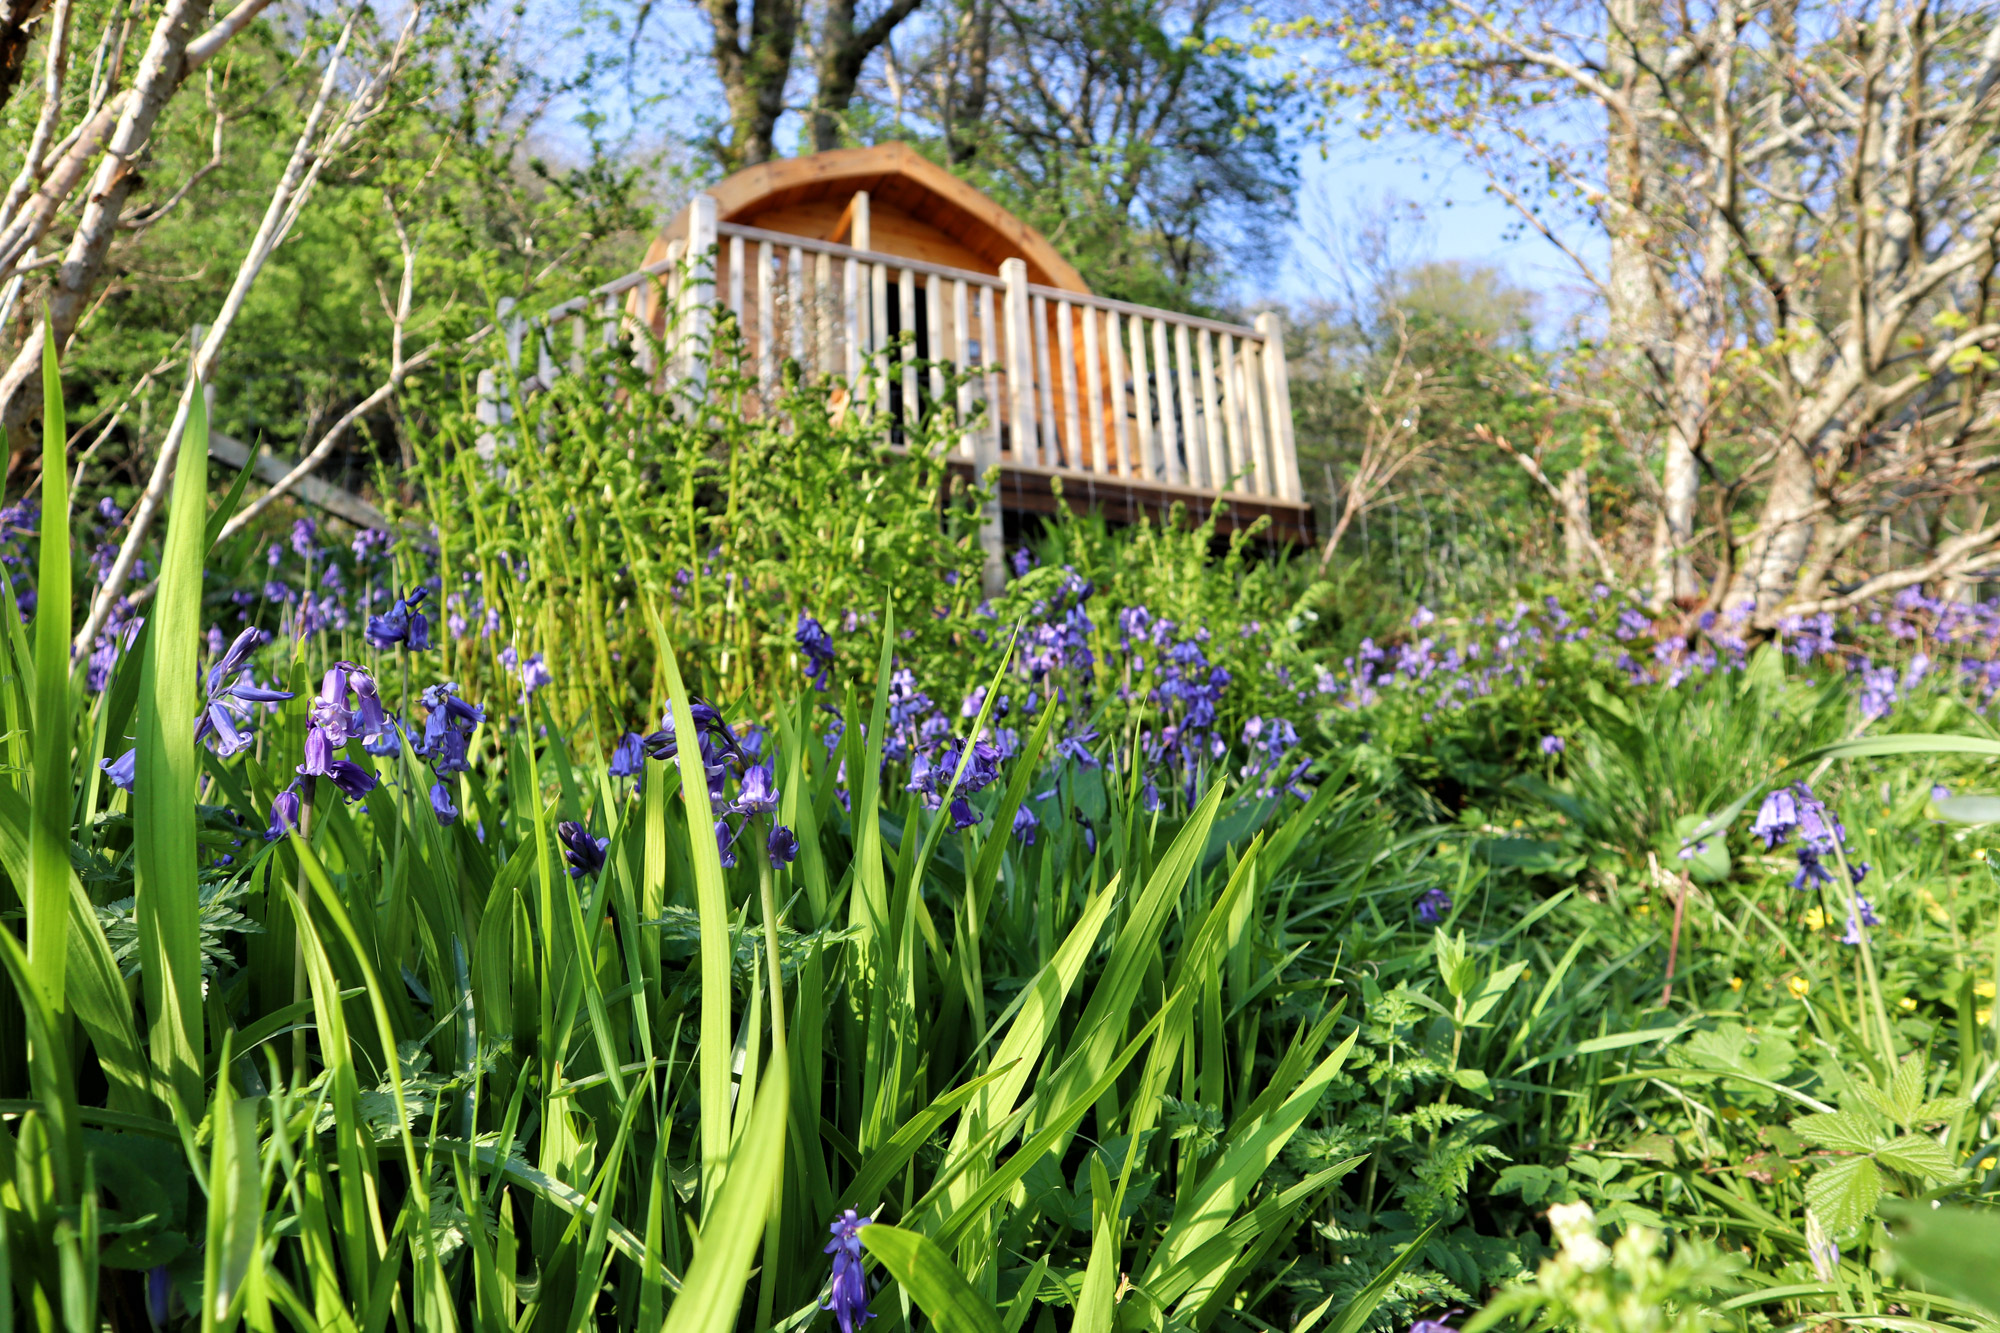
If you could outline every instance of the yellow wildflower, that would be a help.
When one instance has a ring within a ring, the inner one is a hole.
[[[1996,983],[1990,979],[1976,982],[1973,989],[1976,996],[1985,999],[1993,999],[1996,995]]]
[[[1804,923],[1808,929],[1817,930],[1824,928],[1827,919],[1824,910],[1816,905],[1807,909],[1803,915]]]
[[[1812,984],[1806,977],[1795,975],[1787,981],[1788,990],[1796,997],[1803,998],[1811,988]]]
[[[1914,997],[1906,996],[1899,1001],[1899,1007],[1906,1012],[1915,1010],[1918,1006],[1917,1000]]]
[[[1740,991],[1743,985],[1742,977],[1738,976],[1733,976],[1728,979],[1728,986],[1733,991]]]
[[[2000,1164],[2000,1160],[1993,1157],[1988,1157],[1981,1160],[1978,1164],[1978,1169],[1982,1171],[1991,1171],[1998,1164]]]
[[[1975,1017],[1978,1024],[1983,1025],[1989,1024],[1991,1020],[1993,1012],[1992,1007],[1988,1007],[1977,1010]]]
[[[1973,858],[1978,861],[1984,862],[1987,858],[1987,849],[1983,848],[1976,848],[1972,853]]]

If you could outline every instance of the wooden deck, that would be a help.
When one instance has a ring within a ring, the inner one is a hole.
[[[1113,522],[1162,517],[1179,501],[1198,519],[1221,497],[1229,529],[1268,515],[1274,539],[1310,541],[1312,521],[1297,469],[1281,323],[1268,313],[1249,326],[1124,303],[1083,291],[1032,283],[1024,259],[1007,258],[995,274],[720,220],[715,198],[699,194],[685,214],[685,229],[654,262],[539,317],[535,337],[518,321],[507,339],[513,358],[527,341],[552,371],[556,348],[578,348],[609,320],[632,321],[686,349],[705,347],[718,308],[735,315],[760,384],[773,392],[784,360],[794,360],[810,378],[834,377],[851,386],[874,376],[874,403],[890,415],[892,433],[906,403],[945,398],[945,374],[916,364],[937,361],[965,371],[956,391],[960,419],[974,422],[952,454],[953,467],[977,475],[998,468],[1000,510],[1052,514],[1056,478],[1072,508],[1097,510]],[[998,512],[985,524],[989,583],[1003,578]],[[651,370],[661,376],[700,377],[702,360],[690,350]],[[867,237],[867,195],[860,194],[858,237]]]

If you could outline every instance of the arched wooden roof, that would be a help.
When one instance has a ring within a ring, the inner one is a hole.
[[[767,162],[736,173],[706,191],[717,199],[718,220],[819,239],[852,243],[847,231],[851,199],[861,190],[869,194],[870,246],[874,251],[995,274],[1004,260],[1018,256],[1026,262],[1030,282],[1076,292],[1090,291],[1082,277],[1040,232],[902,142]],[[684,208],[670,221],[646,253],[649,264],[665,257],[669,240],[686,235],[688,210]]]

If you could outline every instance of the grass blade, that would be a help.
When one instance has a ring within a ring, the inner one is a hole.
[[[1001,1333],[1001,1325],[992,1308],[975,1293],[940,1247],[922,1235],[878,1222],[862,1228],[859,1235],[864,1246],[902,1286],[940,1333]]]
[[[32,761],[33,816],[28,887],[28,956],[30,973],[54,1022],[65,1017],[66,942],[71,870],[69,851],[74,784],[70,770],[70,697],[71,565],[65,422],[60,377],[51,339],[43,338],[44,416],[42,474],[43,485],[35,614]]]

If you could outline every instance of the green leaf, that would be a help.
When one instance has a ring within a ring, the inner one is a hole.
[[[1968,795],[1947,797],[1933,802],[1940,817],[1952,822],[1973,825],[2000,823],[2000,797]]]
[[[1329,1329],[1327,1333],[1358,1333],[1370,1323],[1377,1307],[1390,1286],[1414,1257],[1418,1255],[1443,1223],[1443,1219],[1435,1221],[1401,1250],[1391,1262],[1364,1288],[1351,1299]]]
[[[940,1333],[1001,1333],[1000,1321],[991,1306],[977,1295],[938,1245],[922,1235],[878,1222],[862,1228],[859,1235],[864,1246],[901,1285]]]
[[[65,423],[60,379],[52,338],[43,338],[44,415],[42,473],[43,484],[35,615],[32,760],[33,821],[30,842],[30,874],[27,884],[29,970],[54,1021],[61,1022],[67,1013],[66,983],[67,931],[72,870],[69,856],[71,814],[76,786],[70,770],[71,725],[70,711],[71,559]]]
[[[191,384],[189,425],[176,464],[160,578],[142,676],[137,735],[137,771],[133,797],[136,880],[135,892],[145,1003],[154,1066],[185,1114],[196,1115],[204,1102],[203,1083],[198,862],[196,845],[197,761],[192,731],[197,709],[197,652],[205,542],[208,429],[200,384]]]
[[[723,1333],[734,1326],[774,1194],[783,1155],[786,1109],[790,1100],[787,1070],[774,1061],[756,1095],[756,1102],[742,1139],[732,1157],[679,1294],[668,1311],[661,1333]],[[681,753],[699,752],[689,720],[683,718],[681,735],[690,739]],[[675,695],[676,712],[686,711],[685,696]]]
[[[1840,742],[1794,757],[1788,768],[1796,768],[1820,759],[1887,757],[1915,754],[1969,754],[2000,758],[2000,742],[1976,737],[1939,734],[1906,734]]]
[[[1876,1150],[1875,1158],[1882,1165],[1929,1182],[1954,1178],[1959,1171],[1950,1151],[1936,1141],[1920,1135],[1904,1135]]]
[[[1895,1212],[1897,1223],[1890,1247],[1900,1267],[1917,1275],[1926,1286],[1972,1302],[2000,1318],[2000,1265],[1993,1260],[2000,1254],[2000,1213],[1955,1207],[1936,1208],[1898,1207]]]
[[[1873,1122],[1857,1112],[1838,1111],[1830,1113],[1806,1115],[1793,1121],[1791,1127],[1802,1139],[1822,1147],[1860,1153],[1872,1153],[1883,1143],[1884,1137]]]
[[[1880,1171],[1871,1157],[1858,1156],[1837,1161],[1822,1167],[1807,1184],[1805,1193],[1808,1206],[1819,1215],[1830,1233],[1838,1235],[1852,1230],[1870,1217],[1883,1192]]]

